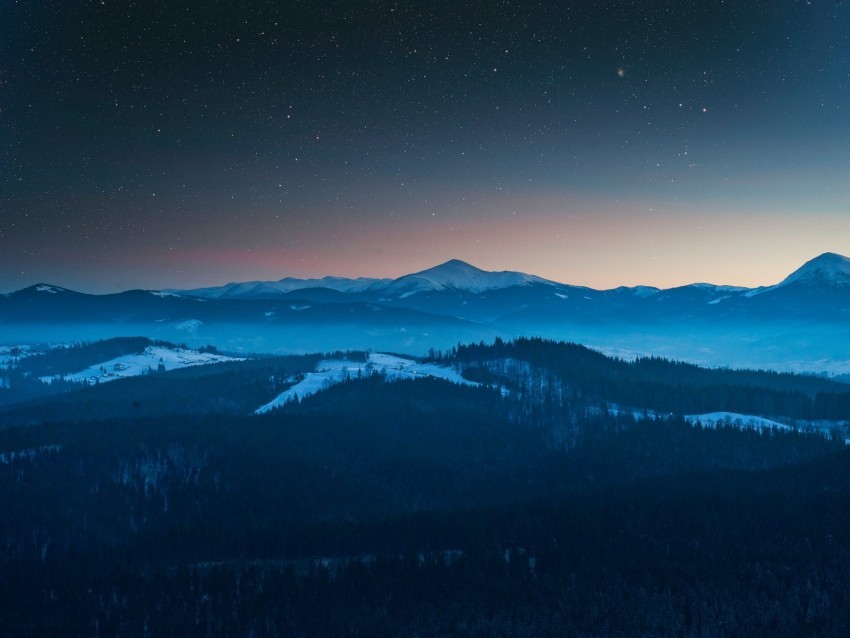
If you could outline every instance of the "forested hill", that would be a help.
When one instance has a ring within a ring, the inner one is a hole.
[[[15,401],[16,386],[3,388],[12,400],[0,413],[0,636],[564,636],[611,638],[632,635],[706,638],[716,636],[844,637],[850,622],[850,453],[847,446],[848,387],[825,379],[698,368],[657,359],[624,362],[572,344],[524,340],[460,347],[427,363],[361,352],[329,353],[342,374],[324,377],[315,371],[325,356],[274,357],[225,361],[92,383],[49,382],[50,395]],[[685,416],[723,409],[782,420],[759,425],[687,421]],[[310,378],[317,374],[316,390],[259,415],[255,409]],[[426,374],[438,368],[458,384]],[[393,376],[391,365],[403,367],[409,377]]]
[[[497,339],[494,344],[460,345],[447,354],[435,353],[434,359],[446,363],[460,365],[469,378],[488,383],[502,384],[520,391],[536,392],[543,388],[543,397],[552,400],[558,398],[566,403],[616,404],[660,413],[685,414],[724,411],[805,419],[846,420],[850,415],[850,385],[821,377],[766,371],[714,369],[653,357],[626,361],[610,357],[580,345],[534,338],[507,342]]]
[[[453,368],[469,381],[500,388],[508,401],[525,405],[524,412],[539,414],[545,403],[547,415],[579,414],[588,409],[622,409],[659,416],[729,412],[775,419],[794,425],[816,421],[844,422],[850,419],[850,385],[826,378],[765,371],[713,369],[657,358],[624,361],[575,344],[533,338],[507,342],[497,339],[493,344],[461,345],[446,353],[435,353],[427,360],[445,368]],[[250,414],[315,370],[322,360],[350,361],[353,369],[368,361],[368,353],[355,351],[280,357],[233,358],[220,355],[214,349],[186,350],[183,346],[140,338],[121,338],[87,344],[12,351],[0,373],[0,426],[40,423],[58,419],[81,420],[182,413]],[[136,367],[136,371],[112,372],[112,368]],[[92,378],[78,371],[90,365]],[[135,372],[131,379],[117,376]]]
[[[841,636],[850,614],[843,600],[850,572],[850,458],[843,442],[796,432],[696,428],[676,418],[636,421],[629,415],[587,411],[574,413],[580,436],[569,449],[554,446],[545,422],[518,421],[514,404],[495,388],[459,386],[432,379],[388,383],[377,375],[347,381],[263,416],[180,414],[0,429],[0,535],[4,540],[0,578],[1,636],[205,636],[210,635],[529,636],[724,635],[732,617],[742,636],[797,635]]]

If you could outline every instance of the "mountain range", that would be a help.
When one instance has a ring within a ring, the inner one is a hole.
[[[685,289],[709,291],[713,293],[723,293],[725,299],[737,296],[751,297],[795,285],[803,285],[839,289],[850,286],[850,258],[833,253],[824,253],[806,263],[776,285],[751,288],[697,283],[665,290],[649,286],[621,287],[610,290],[600,290],[570,285],[515,271],[485,271],[458,259],[453,259],[431,268],[394,279],[327,277],[319,279],[298,279],[289,277],[276,281],[233,282],[222,286],[183,290],[177,289],[162,291],[171,294],[212,299],[275,299],[296,291],[323,289],[369,296],[379,294],[382,301],[395,298],[406,298],[419,293],[448,291],[478,293],[515,287],[550,286],[549,290],[562,289],[608,294],[626,292],[638,297],[648,297],[664,292]]]
[[[485,271],[458,259],[452,259],[440,265],[418,272],[391,279],[326,277],[319,279],[304,279],[286,278],[276,281],[233,282],[223,286],[188,290],[176,290],[166,291],[174,294],[195,296],[205,298],[229,298],[262,299],[277,298],[293,291],[316,288],[333,290],[346,293],[380,293],[405,297],[420,292],[440,290],[462,290],[470,292],[479,292],[537,283],[559,285],[554,282],[520,272],[506,271],[497,272]]]
[[[456,259],[397,279],[333,278],[241,282],[194,290],[132,291],[106,295],[90,295],[43,283],[0,296],[0,323],[7,342],[64,341],[134,334],[178,340],[195,345],[210,344],[235,352],[301,352],[355,348],[370,348],[415,354],[494,337],[538,336],[576,341],[626,358],[649,354],[682,359],[713,366],[754,367],[837,374],[850,374],[850,258],[829,252],[810,260],[776,285],[750,288],[699,283],[667,289],[643,286],[599,290],[560,283],[516,271],[489,272]]]

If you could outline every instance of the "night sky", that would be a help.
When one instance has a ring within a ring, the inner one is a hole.
[[[0,9],[0,293],[43,281],[91,292],[220,284],[228,281],[303,276],[396,276],[458,257],[485,269],[510,269],[597,288],[639,284],[668,286],[695,281],[752,285],[775,283],[806,260],[826,250],[850,255],[850,6],[837,0],[787,1],[408,2],[84,1],[3,0]]]

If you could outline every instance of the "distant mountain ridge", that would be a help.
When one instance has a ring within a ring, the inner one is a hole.
[[[354,279],[339,277],[328,276],[321,278],[300,279],[289,277],[276,281],[233,282],[222,286],[183,290],[166,290],[165,292],[209,298],[250,298],[263,299],[307,288],[324,288],[341,292],[359,292],[391,282],[391,279],[380,279],[359,277]]]
[[[396,278],[345,277],[331,276],[304,279],[288,277],[275,281],[263,281],[231,282],[225,285],[187,289],[163,289],[157,293],[211,299],[267,299],[306,289],[325,289],[343,293],[388,292],[401,294],[451,290],[475,293],[518,286],[543,285],[610,293],[627,291],[637,297],[646,298],[661,292],[690,288],[737,294],[742,293],[752,295],[795,284],[824,285],[837,288],[850,287],[850,258],[828,251],[808,261],[777,284],[753,288],[705,283],[694,283],[667,289],[644,285],[626,286],[602,290],[567,284],[516,271],[486,271],[459,259],[452,259],[433,267]],[[39,283],[6,295],[41,292],[51,293],[76,292],[69,289],[46,283]]]
[[[459,259],[453,259],[433,267],[396,278],[350,278],[330,276],[304,279],[289,277],[276,281],[234,282],[219,286],[190,289],[169,289],[162,292],[213,299],[218,298],[266,299],[300,290],[316,288],[346,293],[385,292],[401,295],[444,290],[478,292],[538,284],[576,288],[586,288],[545,279],[538,276],[514,271],[485,271]],[[797,283],[823,284],[835,287],[850,286],[850,259],[836,253],[826,252],[807,262],[776,285],[752,288],[704,283],[695,283],[668,289],[640,285],[631,287],[623,286],[606,291],[590,289],[599,292],[628,291],[638,297],[647,297],[663,291],[687,288],[698,288],[727,293],[747,293],[751,295]]]
[[[218,287],[189,290],[131,291],[106,295],[89,295],[42,283],[0,297],[0,325],[4,343],[66,342],[73,339],[94,340],[116,336],[141,335],[199,346],[209,343],[233,352],[300,352],[342,350],[354,348],[416,354],[473,341],[532,336],[578,342],[629,357],[649,354],[687,360],[704,365],[850,374],[850,259],[827,252],[805,263],[778,284],[753,288],[698,283],[666,289],[640,286],[600,290],[560,283],[515,271],[490,272],[456,259],[394,279],[324,277],[317,279],[286,278],[275,282],[236,282]]]

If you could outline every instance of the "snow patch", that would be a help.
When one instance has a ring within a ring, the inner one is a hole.
[[[177,323],[175,326],[176,329],[186,331],[192,333],[196,332],[203,324],[203,322],[199,320],[195,319],[190,319]]]
[[[35,288],[37,292],[46,292],[52,294],[56,294],[60,292],[60,289],[52,286],[46,285],[39,285]]]

